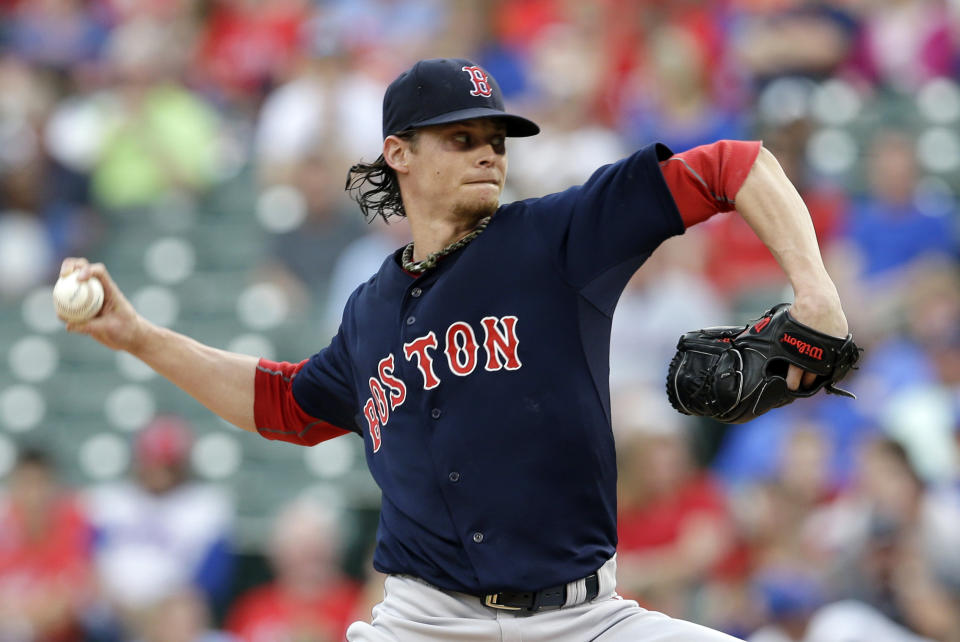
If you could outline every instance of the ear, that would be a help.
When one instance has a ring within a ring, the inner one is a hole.
[[[385,139],[383,147],[383,156],[386,163],[396,172],[400,174],[405,174],[409,172],[408,162],[409,162],[410,147],[409,142],[392,135]]]

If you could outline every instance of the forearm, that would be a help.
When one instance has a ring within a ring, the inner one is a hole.
[[[792,285],[795,295],[795,305],[805,311],[811,322],[833,317],[833,321],[818,329],[843,337],[847,331],[845,320],[827,311],[840,312],[840,303],[836,288],[823,263],[813,225],[808,211],[800,195],[784,173],[775,157],[767,149],[762,149],[735,199],[736,209],[777,260]]]
[[[258,359],[217,349],[200,343],[186,336],[152,324],[137,313],[118,287],[102,263],[90,264],[84,257],[64,259],[61,268],[61,277],[77,271],[80,282],[97,277],[103,286],[104,297],[101,309],[93,318],[81,321],[64,319],[68,331],[86,334],[110,349],[126,351],[137,357],[223,419],[245,430],[256,432],[254,413],[255,382]]]
[[[144,322],[143,333],[137,344],[129,349],[130,353],[137,357],[223,419],[245,430],[255,432],[254,411],[254,381],[258,361],[255,357],[233,353],[211,347],[179,333]]]

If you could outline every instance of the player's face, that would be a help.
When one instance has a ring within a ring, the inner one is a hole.
[[[415,192],[419,198],[446,213],[452,213],[458,218],[475,220],[494,213],[498,205],[507,170],[507,159],[505,145],[506,127],[495,119],[476,119],[462,122],[423,128],[420,133],[411,158],[410,175],[414,183]]]

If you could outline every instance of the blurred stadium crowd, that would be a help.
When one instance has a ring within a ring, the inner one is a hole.
[[[615,314],[611,364],[615,428],[621,460],[620,591],[645,605],[759,642],[960,639],[960,233],[960,4],[954,0],[229,0],[0,0],[0,640],[319,641],[340,639],[347,622],[368,616],[380,579],[368,568],[379,495],[365,473],[360,440],[345,437],[309,450],[264,441],[226,426],[134,360],[62,331],[51,310],[50,288],[65,255],[102,260],[143,315],[215,346],[296,362],[327,344],[348,293],[408,238],[405,224],[364,223],[342,190],[347,167],[380,154],[380,101],[386,84],[419,57],[472,57],[496,76],[513,110],[542,124],[541,136],[512,142],[506,201],[560,190],[653,139],[680,150],[722,138],[763,139],[804,196],[865,359],[849,384],[859,401],[821,396],[736,427],[689,420],[666,406],[663,376],[679,332],[708,325],[741,323],[791,295],[774,261],[735,214],[721,215],[664,245],[630,283]]]

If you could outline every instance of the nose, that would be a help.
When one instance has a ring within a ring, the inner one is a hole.
[[[498,157],[500,156],[493,144],[486,144],[481,147],[478,157],[478,164],[483,167],[491,167],[495,165]]]

